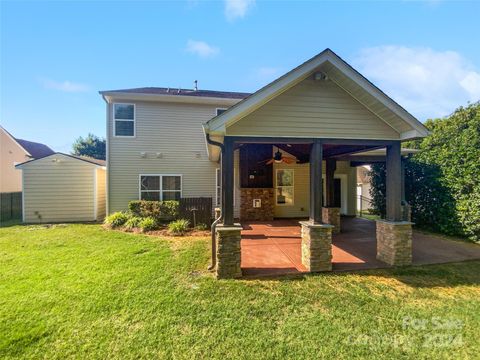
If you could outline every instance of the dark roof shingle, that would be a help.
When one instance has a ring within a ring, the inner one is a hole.
[[[186,96],[205,97],[222,98],[239,99],[243,99],[251,95],[250,93],[218,91],[208,90],[181,89],[177,88],[151,87],[144,87],[142,88],[123,89],[117,90],[101,91],[100,94],[109,93],[127,93],[142,94],[165,95]]]
[[[39,143],[16,138],[17,143],[21,146],[35,159],[44,157],[55,153],[53,150],[46,145]]]

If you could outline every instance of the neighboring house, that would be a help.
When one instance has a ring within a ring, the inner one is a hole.
[[[128,209],[128,201],[139,199],[161,200],[178,199],[182,197],[212,197],[215,206],[221,204],[221,193],[224,197],[225,224],[230,224],[233,216],[242,220],[266,220],[276,217],[311,217],[310,205],[313,188],[310,184],[314,171],[310,166],[312,144],[323,144],[323,186],[320,178],[317,186],[323,188],[323,203],[330,207],[337,207],[344,215],[356,215],[357,169],[352,165],[353,155],[361,151],[369,157],[385,158],[385,153],[368,156],[368,150],[396,146],[401,141],[425,136],[427,131],[422,124],[331,51],[327,49],[253,94],[190,89],[158,88],[140,88],[99,92],[107,103],[107,213]],[[224,146],[224,173],[220,174],[220,146]]]
[[[43,144],[15,138],[2,127],[0,125],[0,193],[13,192],[18,192],[22,191],[22,183],[21,172],[15,169],[15,165],[19,164],[32,159],[44,157],[54,153],[54,151],[47,146]]]
[[[370,209],[371,207],[371,197],[370,193],[371,185],[371,178],[369,174],[371,167],[368,165],[361,165],[357,167],[357,209],[358,211]]]
[[[81,156],[77,156],[60,153],[54,153],[42,158],[31,160],[16,166],[21,171],[23,178],[23,221],[27,223],[85,221],[102,221],[105,216],[106,172],[105,161]]]

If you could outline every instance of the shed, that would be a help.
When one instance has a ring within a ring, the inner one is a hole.
[[[17,165],[16,168],[22,170],[23,207],[23,221],[27,223],[61,222],[102,221],[105,216],[106,200],[106,172],[105,161],[86,157],[69,155],[57,152],[53,154]]]

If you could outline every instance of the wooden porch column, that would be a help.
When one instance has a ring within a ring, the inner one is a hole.
[[[326,178],[325,176],[326,184],[326,196],[325,207],[329,208],[335,206],[334,201],[334,173],[336,169],[336,159],[332,159],[328,158],[330,159],[326,159]]]
[[[312,146],[310,156],[310,222],[314,224],[322,224],[322,155],[322,143],[319,139],[315,139]]]
[[[386,220],[398,222],[402,220],[401,204],[402,196],[402,179],[400,142],[399,141],[387,146],[386,157]]]
[[[233,202],[234,196],[233,197],[234,188],[234,176],[233,178],[234,170],[234,143],[232,139],[228,137],[224,137],[224,149],[222,153],[221,163],[222,185],[222,201],[223,223],[226,226],[230,226],[234,225],[234,212]]]

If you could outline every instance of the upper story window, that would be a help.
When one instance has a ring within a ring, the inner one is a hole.
[[[216,108],[216,116],[220,115],[221,114],[227,110],[226,108]]]
[[[114,103],[113,106],[113,111],[114,115],[113,118],[114,126],[113,130],[116,137],[135,137],[135,104]]]

